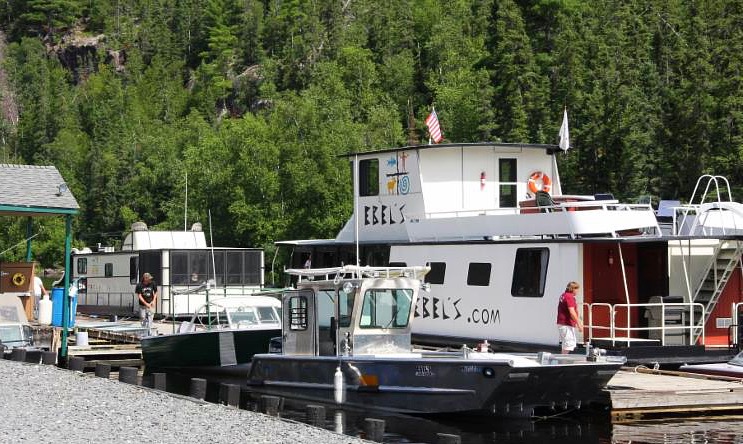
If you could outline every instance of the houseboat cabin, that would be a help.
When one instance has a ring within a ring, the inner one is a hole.
[[[206,290],[214,297],[251,294],[262,289],[264,284],[264,257],[262,249],[250,248],[209,248],[200,224],[193,224],[191,231],[150,231],[144,223],[139,222],[132,225],[132,231],[126,235],[120,251],[114,251],[113,247],[73,250],[72,260],[73,278],[78,278],[77,311],[84,313],[132,315],[138,312],[138,302],[134,289],[144,272],[150,272],[158,286],[157,315],[175,317],[191,316],[195,309],[206,302]]]
[[[571,188],[560,180],[556,157],[564,154],[557,146],[483,143],[416,146],[349,155],[354,168],[354,213],[335,239],[287,241],[276,244],[292,251],[291,267],[301,268],[309,259],[313,267],[330,267],[357,262],[367,266],[401,266],[427,263],[432,271],[424,278],[431,286],[430,295],[420,298],[415,308],[414,337],[420,342],[460,344],[485,339],[503,347],[521,349],[557,347],[556,310],[558,299],[569,281],[578,281],[582,287],[578,297],[586,327],[582,334],[585,340],[613,346],[663,345],[726,345],[739,342],[737,326],[743,316],[743,289],[741,261],[743,250],[743,205],[733,201],[726,178],[703,175],[687,204],[666,205],[661,219],[649,203],[621,203],[610,192],[588,196],[562,193]]]

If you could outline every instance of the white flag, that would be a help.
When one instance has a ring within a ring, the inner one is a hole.
[[[565,107],[564,114],[562,124],[560,128],[559,135],[559,146],[562,150],[567,151],[570,146],[570,141],[568,125],[568,120],[567,111]]]

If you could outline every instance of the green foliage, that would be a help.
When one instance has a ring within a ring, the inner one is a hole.
[[[14,97],[21,116],[17,122],[0,119],[0,153],[4,161],[57,165],[81,206],[81,216],[75,220],[75,233],[84,243],[109,242],[137,219],[157,228],[177,228],[212,217],[215,244],[270,247],[276,239],[333,236],[350,215],[350,169],[343,153],[397,146],[427,139],[423,120],[435,104],[447,142],[501,141],[556,144],[563,108],[568,108],[573,149],[558,157],[564,193],[612,192],[621,199],[642,195],[686,199],[699,174],[712,172],[733,178],[734,192],[743,191],[736,178],[743,176],[743,25],[741,2],[565,0],[287,0],[270,2],[262,0],[8,0],[0,3],[0,26],[9,41],[2,64],[13,95],[0,90],[0,97]],[[34,251],[45,264],[59,263],[60,222],[44,221]],[[25,221],[14,220],[3,226],[4,242],[11,244],[25,237]],[[105,34],[97,48],[76,48],[73,38]],[[78,59],[86,62],[89,72],[71,72],[63,67]],[[115,53],[124,65],[110,62]]]

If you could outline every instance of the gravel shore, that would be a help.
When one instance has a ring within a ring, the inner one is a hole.
[[[368,442],[353,437],[341,435],[322,429],[253,412],[189,399],[145,388],[45,365],[27,364],[0,359],[0,443],[76,443],[85,442],[108,443],[220,443],[358,443]]]

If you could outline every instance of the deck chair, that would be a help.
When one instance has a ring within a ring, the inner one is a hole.
[[[535,193],[535,198],[537,206],[540,208],[540,211],[545,213],[554,211],[552,207],[556,205],[549,193],[541,190]]]

